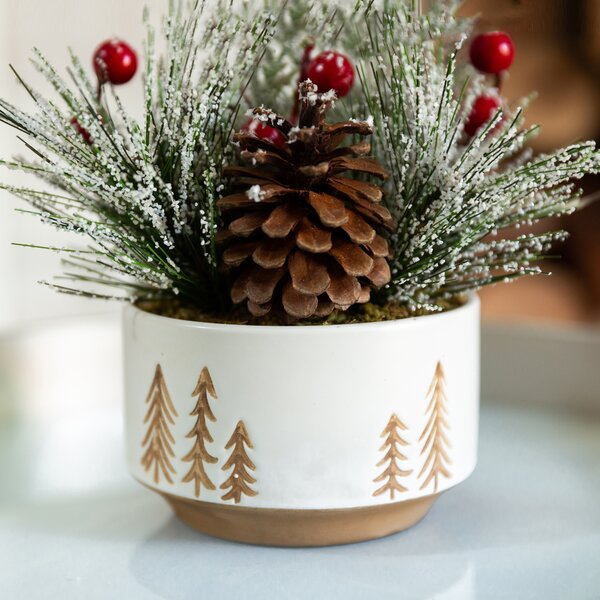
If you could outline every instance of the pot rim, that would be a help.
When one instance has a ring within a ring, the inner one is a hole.
[[[133,304],[128,304],[124,309],[125,314],[130,313],[134,319],[142,317],[151,321],[166,323],[170,322],[173,327],[185,329],[228,332],[233,333],[256,333],[282,335],[306,335],[310,333],[317,335],[327,335],[327,332],[338,332],[343,331],[350,332],[358,330],[365,332],[372,330],[381,330],[393,328],[407,328],[440,324],[443,320],[455,318],[465,312],[478,310],[480,303],[479,297],[474,293],[470,293],[466,303],[456,308],[443,312],[394,320],[366,323],[334,324],[325,326],[315,325],[300,325],[294,326],[272,325],[258,325],[215,323],[185,320],[158,315],[144,310]]]

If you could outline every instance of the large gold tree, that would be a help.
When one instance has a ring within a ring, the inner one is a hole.
[[[143,424],[148,424],[148,428],[141,447],[146,448],[141,460],[142,465],[147,472],[153,471],[153,479],[158,485],[161,473],[169,483],[173,483],[172,477],[176,472],[170,461],[175,455],[171,445],[176,443],[169,429],[169,425],[174,425],[174,417],[178,416],[169,394],[160,364],[156,366],[155,374],[145,402],[149,405]]]
[[[447,466],[452,463],[447,452],[450,445],[447,433],[449,429],[447,419],[447,410],[445,405],[447,401],[445,390],[445,375],[442,364],[438,361],[434,376],[427,395],[430,400],[426,412],[429,416],[427,423],[418,441],[424,443],[420,456],[427,455],[425,462],[419,474],[419,478],[427,474],[420,488],[422,490],[433,482],[433,493],[437,492],[440,477],[450,478],[451,474]]]
[[[213,439],[207,427],[207,419],[215,423],[216,419],[209,405],[208,395],[217,400],[217,395],[208,368],[203,367],[196,386],[191,397],[197,397],[197,402],[190,415],[196,417],[195,424],[186,437],[194,440],[193,446],[187,455],[183,457],[182,461],[193,463],[181,482],[187,483],[194,482],[195,497],[200,497],[202,486],[210,490],[216,490],[215,486],[208,476],[204,467],[204,463],[216,464],[217,459],[206,450],[206,443],[212,443]]]

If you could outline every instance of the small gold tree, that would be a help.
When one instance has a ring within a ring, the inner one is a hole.
[[[171,446],[175,441],[169,429],[169,424],[174,425],[173,417],[178,416],[167,388],[160,364],[156,368],[155,373],[146,401],[149,407],[144,420],[144,424],[149,423],[148,430],[141,445],[146,448],[141,460],[141,464],[148,473],[153,469],[153,476],[155,483],[159,483],[161,473],[170,484],[174,483],[171,474],[177,473],[170,461],[175,455]]]
[[[192,462],[191,467],[182,480],[183,483],[194,482],[195,497],[200,496],[202,486],[210,490],[216,489],[206,472],[204,466],[205,462],[213,464],[217,462],[217,458],[208,453],[206,443],[212,443],[213,439],[207,427],[206,420],[217,421],[208,403],[208,395],[217,400],[217,395],[208,368],[204,367],[202,370],[195,388],[191,397],[198,397],[196,404],[190,415],[196,417],[195,424],[186,437],[195,440],[190,452],[181,459],[185,462]]]
[[[222,496],[223,501],[233,500],[236,504],[240,503],[242,494],[249,496],[256,496],[257,492],[250,488],[250,484],[256,483],[256,480],[248,473],[248,469],[253,471],[257,468],[249,458],[245,447],[252,448],[253,447],[243,421],[239,421],[234,431],[225,448],[227,450],[234,448],[227,462],[223,465],[222,470],[226,471],[231,468],[233,469],[229,477],[219,488],[225,490],[230,489],[227,493]]]
[[[428,473],[420,488],[424,489],[433,481],[433,493],[437,492],[439,477],[449,478],[451,475],[447,466],[451,464],[447,449],[451,446],[447,436],[449,426],[446,420],[447,412],[445,404],[447,400],[445,392],[445,376],[442,364],[438,361],[434,376],[427,395],[430,400],[426,413],[430,417],[418,441],[424,443],[420,456],[427,454],[426,460],[419,474],[419,478]]]
[[[387,450],[385,455],[377,464],[378,468],[389,462],[388,466],[385,469],[378,477],[374,479],[375,484],[384,481],[386,482],[372,494],[375,496],[379,496],[389,491],[391,500],[393,500],[396,492],[404,492],[408,489],[401,485],[397,478],[400,477],[405,477],[411,474],[413,470],[403,470],[398,466],[397,461],[403,461],[408,459],[400,450],[398,446],[408,446],[408,444],[400,435],[399,431],[404,431],[408,429],[397,416],[396,414],[392,414],[385,429],[384,429],[381,435],[385,440],[379,451]]]

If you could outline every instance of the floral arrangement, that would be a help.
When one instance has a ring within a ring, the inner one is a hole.
[[[460,1],[441,0],[425,13],[417,0],[359,0],[353,7],[342,1],[298,0],[292,3],[197,0],[187,7],[173,6],[163,22],[160,58],[156,50],[156,33],[148,18],[143,60],[144,116],[138,123],[123,106],[117,88],[137,75],[137,53],[124,41],[110,40],[94,53],[95,78],[73,53],[65,78],[36,49],[32,64],[52,84],[57,98],[48,100],[19,78],[35,105],[30,113],[0,100],[0,120],[17,130],[31,157],[1,163],[32,174],[47,184],[43,188],[1,186],[27,202],[36,216],[57,228],[86,236],[86,247],[62,248],[65,282],[50,284],[60,291],[178,308],[174,313],[247,322],[338,322],[440,311],[457,304],[464,293],[494,283],[543,272],[538,263],[564,232],[512,235],[505,232],[575,210],[581,194],[575,183],[586,174],[600,172],[600,155],[592,142],[579,143],[544,156],[533,156],[525,144],[538,129],[523,127],[523,106],[512,107],[502,98],[502,83],[516,52],[509,36],[499,31],[473,35],[473,22],[456,16]]]

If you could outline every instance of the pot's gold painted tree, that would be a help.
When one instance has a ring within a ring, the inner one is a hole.
[[[449,478],[451,475],[447,466],[452,464],[447,451],[450,446],[447,434],[449,426],[446,420],[447,414],[446,404],[447,400],[445,392],[445,376],[442,364],[438,361],[434,376],[427,395],[430,400],[426,413],[429,417],[419,441],[424,443],[420,456],[427,455],[425,462],[419,474],[419,478],[428,473],[419,489],[424,489],[433,481],[433,493],[437,492],[440,477]]]
[[[253,446],[246,429],[243,421],[239,421],[234,431],[225,448],[227,450],[234,448],[229,458],[222,468],[225,472],[232,468],[232,472],[228,478],[220,487],[223,490],[230,490],[222,496],[223,501],[233,500],[236,504],[240,503],[242,495],[251,496],[256,496],[257,492],[250,487],[250,485],[256,483],[256,479],[249,474],[248,470],[254,471],[256,467],[249,457],[247,453],[246,447],[253,448]]]
[[[400,446],[408,446],[408,444],[400,435],[400,431],[405,431],[408,429],[397,416],[396,414],[392,414],[385,429],[384,429],[381,435],[385,440],[379,451],[386,451],[385,456],[381,459],[377,465],[379,467],[388,464],[384,471],[373,481],[377,483],[384,481],[386,482],[374,492],[372,496],[379,496],[387,492],[390,494],[390,499],[394,499],[396,492],[402,493],[407,491],[407,488],[400,484],[398,480],[399,477],[405,477],[411,474],[413,470],[404,470],[399,467],[398,462],[407,460],[407,458],[400,450]]]
[[[183,457],[182,461],[192,463],[189,470],[181,481],[185,483],[194,482],[195,497],[200,497],[202,486],[210,490],[216,490],[215,486],[208,476],[204,467],[204,463],[216,464],[217,459],[206,450],[206,443],[212,443],[213,439],[207,427],[207,419],[215,423],[216,419],[209,405],[208,395],[217,400],[217,395],[208,369],[204,367],[199,377],[196,387],[192,393],[192,397],[197,397],[196,404],[190,415],[196,417],[195,424],[186,437],[194,440],[193,446],[189,453]]]
[[[178,416],[167,388],[160,364],[156,366],[155,374],[145,402],[149,405],[143,424],[148,424],[148,428],[141,447],[146,448],[141,460],[141,464],[147,472],[153,471],[153,480],[159,484],[161,473],[169,483],[173,483],[172,477],[176,472],[170,461],[175,455],[171,446],[175,441],[168,426],[174,425],[174,417]]]

